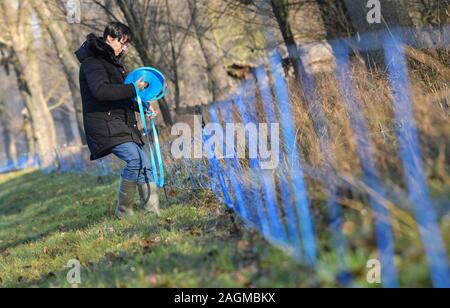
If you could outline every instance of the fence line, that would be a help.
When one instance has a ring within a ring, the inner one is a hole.
[[[341,190],[351,185],[339,176],[334,168],[335,162],[332,153],[330,131],[313,78],[301,67],[303,92],[325,164],[320,168],[308,165],[302,156],[297,134],[300,128],[296,127],[292,102],[279,50],[268,52],[268,65],[263,64],[254,69],[252,77],[242,82],[236,93],[226,101],[213,103],[208,108],[208,115],[212,123],[234,123],[241,120],[243,124],[258,124],[257,99],[259,93],[263,108],[263,119],[268,123],[280,123],[283,146],[278,154],[280,165],[274,170],[263,170],[260,158],[250,158],[244,162],[236,156],[237,149],[221,136],[207,154],[210,159],[190,160],[175,160],[172,156],[170,143],[164,144],[162,150],[168,175],[166,186],[175,188],[209,189],[217,196],[218,200],[237,213],[247,225],[258,230],[268,241],[287,250],[298,260],[309,266],[317,266],[322,252],[316,214],[311,203],[307,178],[313,178],[326,192],[326,209],[332,249],[336,255],[340,273],[338,280],[344,286],[352,285],[353,280],[347,259],[350,248],[343,230],[343,209],[339,202]],[[422,31],[401,28],[360,35],[354,38],[336,39],[331,42],[336,61],[336,78],[356,143],[356,150],[362,172],[361,183],[366,187],[367,201],[373,211],[375,236],[379,259],[382,264],[383,286],[388,287],[400,286],[398,270],[395,263],[395,247],[394,230],[392,225],[393,213],[383,200],[388,199],[388,190],[377,167],[369,126],[357,96],[352,78],[350,56],[355,51],[367,51],[380,50],[384,52],[395,120],[399,124],[396,128],[404,174],[404,180],[428,260],[431,278],[435,287],[450,287],[450,273],[445,244],[439,226],[439,217],[433,207],[427,182],[412,102],[411,89],[404,48],[405,44],[416,47],[450,48],[450,32],[448,27],[443,29],[426,29]],[[86,150],[71,152],[65,149],[57,151],[54,168],[62,172],[89,171],[95,174],[104,175],[120,171],[117,161],[110,157],[94,163],[87,163]],[[0,168],[0,172],[10,169],[37,166],[37,160],[22,157],[18,162]],[[232,155],[222,159],[216,156],[216,144],[232,150]],[[203,143],[213,136],[212,132],[203,131]]]

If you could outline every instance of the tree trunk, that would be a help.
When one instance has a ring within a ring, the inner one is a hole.
[[[73,131],[72,128],[72,119],[70,115],[70,111],[65,108],[61,108],[59,111],[59,119],[63,127],[64,133],[64,142],[67,146],[75,142],[76,136]]]
[[[76,118],[78,125],[79,133],[81,137],[82,144],[86,145],[86,139],[83,122],[82,103],[81,95],[79,85],[79,64],[73,52],[72,52],[66,37],[56,19],[51,16],[57,13],[51,11],[46,1],[41,1],[33,0],[32,2],[34,10],[35,10],[42,24],[50,35],[50,36],[58,54],[58,57],[63,67],[69,86],[72,96],[74,106],[76,113]]]
[[[168,26],[169,38],[169,43],[171,51],[171,62],[173,74],[173,80],[175,91],[174,90],[175,106],[175,111],[177,115],[180,109],[181,101],[181,96],[180,83],[178,71],[178,63],[176,51],[175,46],[175,39],[172,27],[171,8],[170,8],[168,0],[165,1],[165,2]]]
[[[131,30],[133,34],[134,40],[134,44],[145,66],[150,66],[157,67],[155,62],[150,53],[145,42],[145,39],[139,25],[136,17],[133,12],[129,2],[124,0],[122,0],[117,2],[119,7],[125,18],[127,23]],[[159,100],[159,105],[164,120],[166,124],[170,126],[173,125],[173,121],[167,101],[163,98],[164,99]]]
[[[29,111],[25,108],[22,110],[23,126],[22,130],[23,132],[26,140],[28,157],[33,157],[37,154],[36,149],[36,142],[33,131],[31,120],[29,115]]]
[[[3,145],[7,160],[8,163],[15,163],[17,156],[17,152],[14,132],[11,129],[11,124],[8,118],[6,108],[4,105],[4,102],[0,102],[0,126],[2,129]]]
[[[295,76],[298,81],[301,81],[300,64],[300,55],[289,20],[289,11],[287,6],[288,2],[287,0],[271,0],[270,4],[274,15],[277,22],[280,30],[289,55],[289,61],[292,66],[294,70]]]
[[[289,18],[295,42],[300,46],[302,59],[306,73],[313,75],[323,73],[334,73],[335,64],[334,57],[331,46],[327,41],[327,31],[318,0],[289,0]]]
[[[20,8],[25,11],[19,15],[12,1],[1,1],[5,21],[13,50],[14,64],[19,79],[23,84],[23,88],[27,90],[22,93],[26,96],[25,102],[29,112],[36,144],[36,151],[39,157],[41,167],[45,168],[52,165],[54,150],[57,144],[56,139],[56,133],[53,119],[44,97],[38,64],[33,44],[33,36],[31,28],[31,15],[25,4]],[[26,18],[20,21],[20,17]]]
[[[207,69],[210,85],[210,90],[213,97],[213,101],[218,101],[226,99],[228,97],[230,90],[230,86],[227,73],[223,61],[224,56],[221,50],[218,48],[217,43],[212,35],[212,26],[207,15],[206,14],[203,7],[204,3],[200,0],[188,0],[192,20],[196,35],[207,65]]]

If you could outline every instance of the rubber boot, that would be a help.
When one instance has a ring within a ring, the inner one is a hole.
[[[150,197],[147,203],[146,200],[147,199],[149,194],[148,189],[149,189],[147,184],[141,185],[138,186],[138,188],[141,204],[141,208],[142,208],[149,213],[153,213],[159,216],[160,216],[160,202],[156,184],[154,182],[150,182],[152,183],[149,183],[150,187]]]
[[[125,216],[132,216],[134,213],[133,207],[134,205],[134,198],[136,190],[137,184],[135,181],[130,181],[120,178],[119,187],[118,200],[118,204],[117,208],[115,212],[115,217],[120,219]]]

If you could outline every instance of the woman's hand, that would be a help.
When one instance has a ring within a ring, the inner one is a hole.
[[[148,83],[143,81],[143,77],[139,79],[136,83],[137,86],[140,91],[141,91],[147,88],[149,85]]]
[[[150,104],[147,114],[146,112],[148,118],[153,119],[157,117],[159,113],[157,112],[159,111],[155,110]]]

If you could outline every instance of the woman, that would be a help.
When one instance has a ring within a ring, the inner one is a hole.
[[[126,71],[120,60],[132,38],[131,30],[124,24],[117,22],[112,22],[106,26],[103,37],[98,37],[93,34],[89,34],[86,41],[75,53],[81,64],[80,71],[80,88],[83,105],[83,112],[87,143],[91,153],[91,160],[96,160],[111,154],[115,155],[127,164],[121,175],[119,185],[118,204],[114,215],[118,218],[133,214],[133,204],[136,188],[138,188],[142,207],[149,212],[160,214],[159,199],[155,183],[150,181],[150,173],[151,169],[148,153],[144,150],[145,140],[138,129],[135,114],[138,109],[132,98],[136,97],[136,91],[133,85],[124,85]],[[149,85],[139,80],[136,85],[140,91]]]

